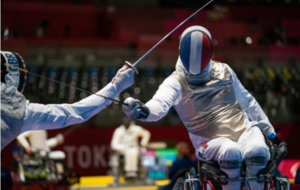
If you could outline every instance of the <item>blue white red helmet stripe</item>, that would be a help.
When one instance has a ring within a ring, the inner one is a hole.
[[[187,71],[189,71],[190,67],[190,55],[191,39],[191,35],[187,35],[184,39],[182,39],[180,50],[180,57]]]
[[[194,32],[190,34],[191,38],[190,56],[190,61],[189,66],[190,64],[189,71],[190,73],[194,75],[196,75],[200,73],[201,71],[202,59],[202,43],[198,43],[203,41],[203,34],[199,32]]]
[[[186,71],[193,75],[197,75],[203,71],[210,62],[211,60],[212,53],[211,38],[210,34],[205,28],[198,26],[193,26],[184,31],[183,35],[181,36],[180,47],[180,58],[184,67],[185,67]]]
[[[205,63],[207,64],[202,64],[201,66],[201,70],[202,72],[210,61],[211,61],[212,53],[211,41],[208,36],[204,34],[203,36],[202,45],[203,47],[207,47],[201,50],[201,55],[202,55],[201,59],[201,63]]]

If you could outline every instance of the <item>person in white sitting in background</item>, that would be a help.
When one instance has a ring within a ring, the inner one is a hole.
[[[123,124],[117,128],[114,132],[113,137],[111,143],[111,148],[116,151],[123,155],[124,155],[125,163],[125,178],[128,179],[135,178],[137,177],[138,165],[138,159],[139,155],[140,147],[146,147],[150,139],[151,135],[149,131],[145,129],[140,126],[136,125],[134,121],[131,121],[127,118],[123,118]],[[139,146],[139,138],[142,138]]]
[[[63,143],[64,141],[64,137],[61,133],[52,138],[48,139],[46,130],[37,130],[33,131],[28,131],[23,133],[17,137],[17,140],[26,151],[28,155],[35,152],[39,152],[42,157],[44,157],[49,156],[47,157],[56,161],[56,168],[59,174],[63,174],[65,170],[64,161],[66,157],[65,153],[62,151],[56,150],[58,151],[51,151],[51,148],[53,148]]]
[[[22,145],[26,151],[27,154],[31,154],[33,150],[34,151],[41,151],[44,157],[47,152],[50,159],[65,159],[65,153],[62,151],[51,151],[51,148],[53,148],[63,143],[64,141],[64,137],[61,133],[52,138],[48,139],[47,136],[47,131],[45,130],[38,130],[34,131],[28,131],[23,133],[17,137],[18,142]]]

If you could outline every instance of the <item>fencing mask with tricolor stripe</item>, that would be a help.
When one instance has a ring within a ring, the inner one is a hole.
[[[15,68],[7,66],[6,63],[12,66],[22,69],[26,69],[25,63],[23,59],[18,53],[5,51],[1,51],[1,82],[6,84],[15,86],[18,90],[19,92],[23,92],[23,91],[25,87],[27,76],[26,72],[22,72]]]
[[[199,26],[193,26],[186,29],[182,34],[180,40],[179,53],[179,57],[176,69],[177,72],[183,72],[184,76],[187,80],[189,82],[193,84],[199,84],[208,81],[211,77],[211,72],[212,68],[211,64],[212,56],[212,49],[211,36],[208,30],[203,27]]]

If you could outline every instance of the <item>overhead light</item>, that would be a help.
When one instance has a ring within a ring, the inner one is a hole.
[[[252,39],[249,37],[246,38],[246,43],[248,44],[252,44]]]
[[[213,38],[212,42],[214,46],[217,46],[218,44],[218,40],[214,39]]]
[[[9,30],[6,28],[4,31],[4,35],[6,38],[9,34]]]

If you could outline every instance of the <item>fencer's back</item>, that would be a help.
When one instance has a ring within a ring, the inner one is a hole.
[[[122,124],[122,127],[118,129],[121,131],[122,135],[120,141],[120,143],[129,147],[136,147],[138,146],[139,130],[139,126],[130,126],[127,130]]]
[[[169,77],[175,77],[180,83],[182,87],[182,100],[174,107],[179,115],[182,121],[190,133],[210,139],[221,137],[226,137],[236,142],[245,129],[245,121],[244,114],[236,98],[232,84],[232,76],[226,64],[212,61],[212,66],[213,70],[211,80],[201,85],[191,85],[180,75],[175,72]]]
[[[1,82],[1,150],[9,143],[17,137],[21,132],[22,127],[24,119],[26,103],[26,100],[24,96],[19,92],[18,92],[17,88],[13,86],[7,85]]]
[[[39,150],[50,151],[50,149],[48,145],[46,144],[47,140],[47,131],[43,130],[37,130],[35,131],[31,131],[29,137],[30,145],[34,148],[38,149]]]

